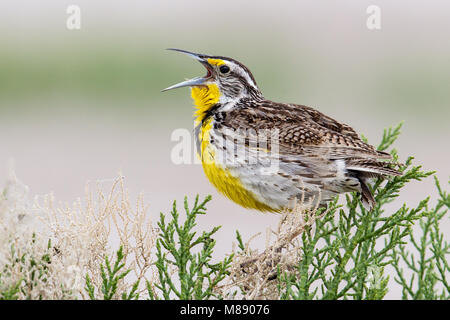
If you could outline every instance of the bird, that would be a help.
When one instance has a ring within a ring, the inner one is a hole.
[[[393,168],[392,157],[389,153],[377,150],[371,145],[363,141],[352,127],[336,120],[311,107],[297,104],[275,102],[264,98],[249,68],[233,58],[201,54],[179,49],[170,48],[170,50],[185,54],[201,63],[206,68],[206,75],[187,80],[171,86],[161,91],[166,91],[183,87],[190,87],[195,107],[194,133],[197,153],[200,159],[206,176],[218,191],[242,207],[265,212],[281,212],[285,210],[293,210],[298,202],[315,203],[324,208],[337,195],[348,192],[356,192],[360,194],[362,204],[366,210],[372,210],[376,204],[374,197],[369,187],[370,178],[385,178],[402,175],[399,171]]]

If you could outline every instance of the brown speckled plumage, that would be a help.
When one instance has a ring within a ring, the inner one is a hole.
[[[284,177],[289,178],[294,182],[306,179],[306,183],[315,185],[322,189],[335,193],[357,191],[361,193],[364,204],[369,208],[374,207],[375,201],[367,185],[367,180],[371,178],[400,175],[398,171],[392,168],[388,162],[382,160],[391,160],[391,155],[385,152],[378,151],[372,146],[362,141],[356,132],[348,125],[339,122],[310,107],[302,105],[278,103],[263,99],[240,99],[232,110],[217,115],[215,126],[219,131],[226,131],[222,129],[243,130],[253,129],[256,131],[264,129],[278,129],[279,135],[279,151],[282,163],[295,163],[301,168],[296,174],[280,172]],[[345,161],[346,176],[357,179],[342,180],[340,184],[330,183],[330,179],[336,178],[337,172],[332,163],[337,160]],[[244,145],[248,148],[249,142],[247,137]]]

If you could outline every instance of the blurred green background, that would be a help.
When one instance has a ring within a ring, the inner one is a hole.
[[[248,236],[275,225],[277,217],[243,209],[220,196],[207,181],[200,165],[173,165],[169,153],[176,142],[171,141],[171,133],[178,128],[193,129],[193,109],[188,88],[162,93],[161,89],[187,78],[204,74],[202,66],[185,56],[163,49],[172,47],[210,54],[234,57],[251,69],[265,97],[277,101],[310,105],[335,118],[352,126],[375,144],[379,141],[383,128],[405,121],[403,133],[396,144],[402,160],[411,154],[428,170],[435,169],[443,182],[448,181],[450,94],[450,3],[446,1],[324,1],[153,1],[119,1],[5,0],[0,3],[0,167],[0,181],[5,181],[12,158],[17,176],[30,187],[32,195],[55,191],[57,199],[70,202],[81,196],[86,182],[100,180],[108,186],[121,169],[133,196],[143,190],[155,219],[159,211],[167,212],[173,199],[181,200],[184,195],[213,194],[210,212],[203,221],[204,226],[223,225],[218,241],[220,250],[229,252],[236,228]],[[415,203],[432,192],[433,180],[407,187],[394,207],[405,201]],[[66,29],[67,8],[72,3],[81,8],[81,30]],[[368,30],[366,8],[374,3],[381,8],[381,30]],[[256,244],[263,247],[265,239]]]

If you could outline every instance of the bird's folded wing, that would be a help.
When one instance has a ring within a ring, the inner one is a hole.
[[[226,127],[235,130],[234,136],[240,136],[247,146],[256,146],[256,139],[262,140],[261,135],[268,137],[278,136],[278,151],[283,157],[294,158],[300,156],[304,158],[320,158],[329,160],[342,159],[390,159],[391,155],[387,153],[378,151],[372,146],[362,141],[357,134],[350,126],[341,123],[309,107],[289,104],[280,104],[266,101],[257,103],[233,110],[227,115],[223,123]],[[267,150],[271,150],[271,142],[275,141],[269,139]]]

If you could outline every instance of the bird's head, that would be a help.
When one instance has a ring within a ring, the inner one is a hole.
[[[258,98],[262,97],[261,93],[256,84],[254,77],[248,68],[241,63],[233,59],[220,56],[211,56],[203,54],[194,53],[178,49],[168,49],[185,54],[197,60],[205,67],[207,72],[205,76],[195,78],[178,83],[161,91],[163,91],[190,86],[192,91],[191,93],[197,107],[203,111],[212,106],[218,103],[224,104],[232,101],[236,101],[245,97]]]

